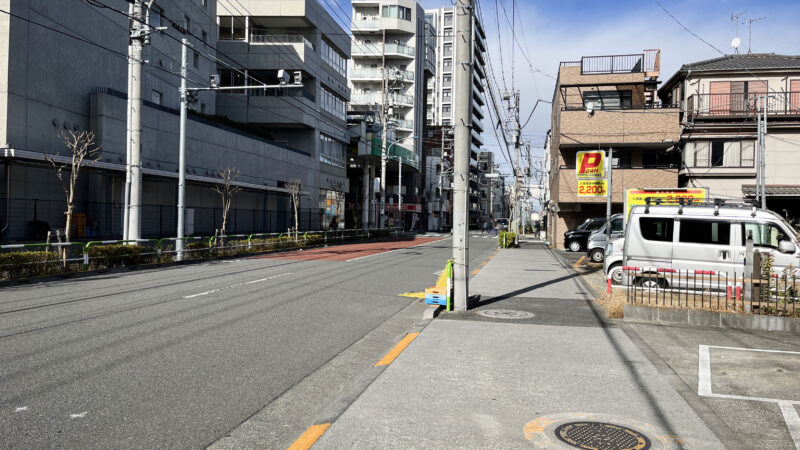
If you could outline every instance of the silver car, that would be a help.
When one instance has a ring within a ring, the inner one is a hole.
[[[606,247],[604,263],[604,272],[613,284],[622,284],[624,273],[622,269],[623,265],[622,265],[624,254],[624,237],[622,238],[612,239]]]
[[[587,244],[587,254],[592,262],[599,263],[603,262],[605,253],[605,249],[608,242],[606,231],[607,223],[589,236]],[[622,237],[624,232],[624,216],[621,214],[616,214],[611,217],[611,240]]]

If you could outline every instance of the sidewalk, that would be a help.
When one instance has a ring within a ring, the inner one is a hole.
[[[525,242],[521,248],[502,250],[471,279],[470,292],[483,295],[481,303],[467,313],[445,313],[431,322],[399,357],[365,390],[319,439],[314,448],[575,448],[556,439],[556,432],[568,441],[601,448],[673,448],[712,449],[725,448],[695,412],[622,330],[601,320],[590,303],[590,296],[572,271],[564,267],[541,243]]]

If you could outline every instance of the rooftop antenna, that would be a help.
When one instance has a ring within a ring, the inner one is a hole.
[[[742,21],[742,23],[748,25],[749,29],[748,46],[748,54],[751,54],[752,32],[752,25],[754,22],[758,22],[767,18],[763,15],[762,17],[746,19]]]
[[[734,49],[734,53],[738,55],[738,48],[741,43],[741,40],[739,36],[739,19],[746,11],[744,10],[740,12],[735,14],[731,12],[730,20],[736,23],[736,37],[732,40],[731,45]]]

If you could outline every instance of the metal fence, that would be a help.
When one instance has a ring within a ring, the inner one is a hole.
[[[1,243],[26,242],[41,242],[46,239],[48,230],[53,233],[65,226],[66,203],[62,201],[27,199],[11,199],[7,213],[8,223],[1,223],[0,228],[5,230],[0,235]],[[119,203],[99,202],[77,202],[73,216],[71,234],[73,239],[118,239],[122,237],[123,206]],[[225,229],[232,234],[264,232],[284,232],[294,225],[293,213],[290,208],[285,210],[274,210],[231,208]],[[142,237],[153,238],[174,235],[177,225],[177,208],[173,205],[159,205],[147,204],[142,206]],[[193,225],[186,234],[203,235],[212,235],[222,226],[222,209],[218,207],[188,207],[187,212],[193,217]],[[299,230],[317,230],[325,227],[323,209],[310,208],[298,210]],[[5,222],[6,216],[2,216],[0,222]]]
[[[663,268],[622,267],[626,288],[626,299],[629,304],[739,312],[757,314],[788,316],[796,316],[800,313],[797,277],[792,269],[777,273],[768,273],[760,274],[757,269],[751,277],[742,273],[707,270],[683,270]]]

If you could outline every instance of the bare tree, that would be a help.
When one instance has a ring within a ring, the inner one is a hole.
[[[297,233],[299,229],[299,218],[298,213],[299,201],[301,190],[301,179],[291,179],[286,185],[287,189],[289,189],[294,212],[294,220],[295,224],[294,228],[295,236],[295,242],[297,239]]]
[[[218,173],[223,180],[223,184],[214,186],[214,190],[220,194],[222,202],[222,220],[221,235],[225,236],[226,232],[227,220],[234,194],[242,189],[236,184],[234,184],[241,172],[236,168],[227,167],[227,168],[218,170]]]
[[[65,194],[67,202],[67,209],[65,213],[65,241],[70,243],[71,235],[71,225],[74,209],[75,192],[80,170],[86,160],[94,162],[102,157],[101,147],[95,145],[95,133],[87,130],[81,131],[66,130],[58,133],[59,137],[71,153],[71,159],[66,162],[58,162],[55,155],[44,154],[45,159],[55,168],[57,177]]]

